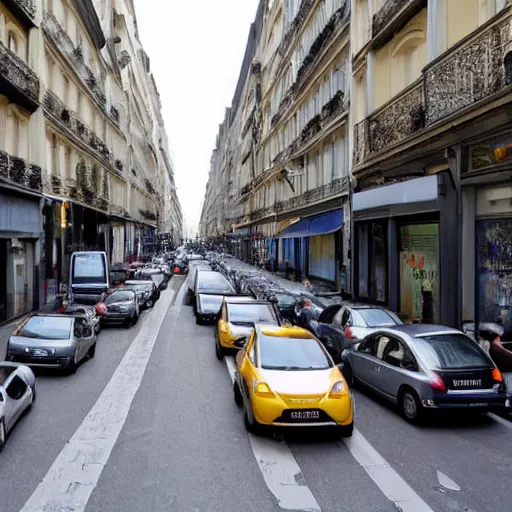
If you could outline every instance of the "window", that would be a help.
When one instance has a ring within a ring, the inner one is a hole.
[[[379,339],[375,336],[373,336],[366,339],[362,342],[361,342],[357,348],[357,352],[358,352],[373,356],[376,354],[377,344],[377,340]]]
[[[72,322],[72,318],[62,317],[40,316],[33,316],[24,324],[18,336],[36,339],[65,340],[69,339]]]
[[[17,55],[18,55],[18,44],[17,39],[13,32],[9,32],[8,35],[8,47],[10,51]]]
[[[418,366],[414,357],[410,349],[397,339],[392,337],[383,336],[379,338],[379,342],[377,350],[377,357],[386,363],[396,367],[406,369],[412,371],[418,371]]]
[[[71,148],[67,147],[65,151],[65,173],[66,179],[72,179],[72,174],[71,153]]]
[[[63,76],[63,97],[64,103],[66,106],[70,106],[70,84],[69,79],[65,76]]]
[[[28,388],[27,384],[18,376],[16,375],[12,380],[6,390],[9,397],[14,400],[18,400],[22,398],[25,394]]]
[[[257,304],[246,303],[242,304],[228,304],[228,320],[233,323],[268,323],[273,324],[277,322],[277,319],[272,307],[267,304]]]
[[[59,166],[58,149],[58,145],[57,138],[55,134],[52,134],[51,139],[51,144],[52,148],[51,152],[52,156],[52,173],[58,175],[59,173]]]

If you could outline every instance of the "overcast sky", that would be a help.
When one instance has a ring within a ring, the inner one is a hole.
[[[219,125],[223,121],[225,107],[231,104],[243,57],[250,26],[255,17],[258,0],[135,0],[136,11],[142,43],[151,60],[151,65],[162,100],[164,117],[176,171],[176,181],[179,197],[188,226],[196,230],[207,179],[209,163]]]

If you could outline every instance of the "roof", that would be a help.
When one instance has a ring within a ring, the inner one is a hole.
[[[398,331],[408,335],[412,337],[421,337],[427,335],[431,335],[444,333],[457,334],[461,334],[461,331],[450,327],[440,325],[430,324],[405,324],[403,325],[398,325],[388,329],[392,331]]]
[[[268,303],[264,301],[260,301],[250,296],[228,296],[226,297],[225,298],[225,302],[231,304],[256,303]]]
[[[294,326],[290,327],[281,326],[277,326],[270,324],[255,324],[256,333],[259,335],[270,337],[295,338],[300,339],[314,339],[313,335],[305,329],[298,327]]]

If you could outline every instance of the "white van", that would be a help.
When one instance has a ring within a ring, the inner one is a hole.
[[[110,286],[109,279],[109,267],[106,253],[102,251],[81,251],[75,252],[71,255],[69,271],[69,288],[74,302],[85,304],[94,304],[100,301],[104,293],[107,292]]]

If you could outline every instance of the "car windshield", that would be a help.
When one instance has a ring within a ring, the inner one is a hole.
[[[261,335],[259,338],[259,348],[260,364],[263,369],[276,370],[324,370],[330,368],[331,364],[324,351],[316,340],[312,338],[293,338]]]
[[[106,272],[104,256],[102,253],[75,253],[73,258],[72,271],[73,281],[78,283],[101,282],[106,281]]]
[[[245,303],[243,304],[228,304],[228,321],[235,323],[239,322],[244,323],[250,322],[251,323],[269,323],[273,324],[277,321],[276,316],[270,305],[266,304],[257,304]]]
[[[198,283],[198,291],[201,292],[226,293],[230,293],[234,291],[232,287],[222,274],[215,272],[200,272],[197,279]]]
[[[420,357],[428,366],[431,370],[471,368],[486,368],[491,366],[492,364],[478,344],[465,335],[456,333],[452,334],[443,334],[429,336],[425,336],[415,339],[415,346],[420,355]]]
[[[354,325],[373,327],[378,327],[391,326],[398,325],[396,321],[386,310],[378,308],[373,309],[367,308],[369,309],[357,309],[353,310]]]
[[[33,338],[50,339],[69,339],[71,335],[72,318],[62,317],[54,317],[34,316],[29,319],[18,334],[18,336]]]
[[[285,307],[289,306],[293,306],[295,303],[295,297],[291,295],[279,293],[276,293],[275,296],[277,300],[279,305]]]
[[[130,301],[133,300],[134,296],[134,292],[126,290],[122,291],[120,291],[114,292],[106,298],[106,304],[110,304],[118,302]]]

